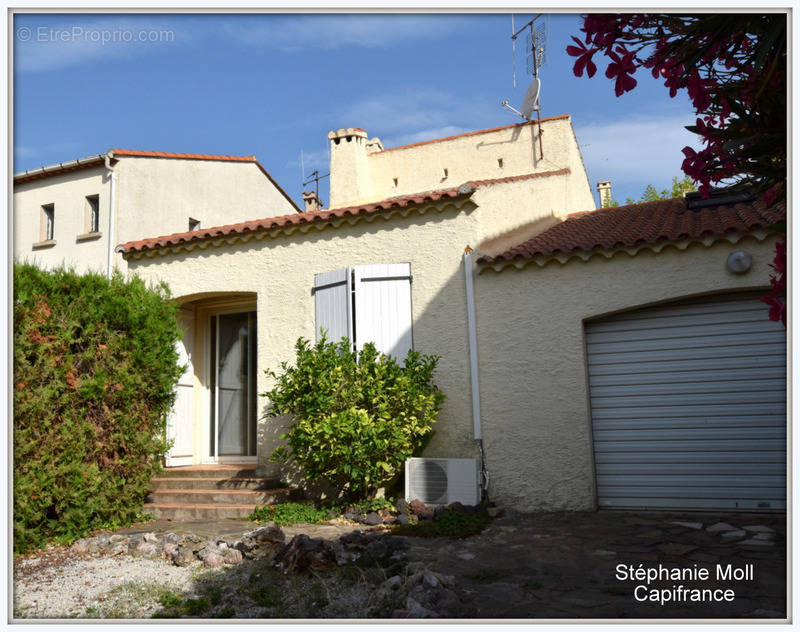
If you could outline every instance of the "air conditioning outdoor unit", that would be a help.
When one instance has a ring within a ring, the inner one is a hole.
[[[405,479],[405,496],[408,501],[416,499],[430,505],[445,505],[456,502],[472,506],[478,505],[480,501],[478,464],[475,459],[433,458],[410,458],[406,460]]]

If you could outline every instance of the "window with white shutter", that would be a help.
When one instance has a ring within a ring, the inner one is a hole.
[[[374,342],[378,351],[391,355],[402,361],[413,347],[411,297],[411,276],[409,263],[356,266],[316,275],[314,288],[317,338],[321,327],[327,330],[329,339],[338,341],[342,336],[348,336],[360,350],[366,342]]]

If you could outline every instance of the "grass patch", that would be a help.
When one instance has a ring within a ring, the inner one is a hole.
[[[259,523],[274,522],[281,526],[286,526],[300,523],[309,524],[321,524],[327,520],[329,510],[318,508],[312,503],[287,502],[275,505],[258,506],[248,518]]]
[[[410,524],[404,525],[393,525],[390,529],[393,534],[427,537],[439,537],[462,538],[478,534],[488,525],[490,518],[484,513],[467,514],[446,507],[443,512],[432,521],[420,522],[414,525]]]
[[[205,597],[201,597],[196,599],[187,599],[183,605],[183,613],[187,616],[198,616],[203,614],[210,608],[209,600]]]

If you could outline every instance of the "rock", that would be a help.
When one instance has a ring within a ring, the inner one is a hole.
[[[762,550],[769,549],[774,547],[774,542],[767,540],[751,538],[750,539],[742,540],[738,542],[738,546],[744,549],[751,550]]]
[[[442,582],[439,579],[434,573],[426,570],[423,574],[423,580],[422,584],[424,588],[431,589],[439,588],[442,586]]]
[[[743,530],[753,533],[775,533],[774,529],[763,525],[750,525],[748,526],[742,526]]]
[[[401,525],[406,525],[410,523],[411,519],[409,515],[405,513],[402,513],[398,515],[397,519],[397,523]]]
[[[173,558],[173,562],[176,566],[183,567],[189,566],[193,564],[197,559],[192,551],[184,549],[179,551]]]
[[[520,512],[518,510],[511,508],[506,508],[504,512],[504,517],[509,518],[513,518],[511,519],[517,518],[520,516]]]
[[[415,619],[438,618],[438,614],[435,612],[423,606],[413,598],[409,596],[406,601],[406,607],[407,611],[406,618]]]
[[[176,534],[171,532],[164,535],[161,542],[165,543],[170,542],[168,543],[178,544],[180,541],[180,537]]]
[[[154,533],[150,532],[143,535],[143,541],[145,542],[154,543],[158,542],[158,539]]]
[[[162,557],[165,559],[172,560],[177,555],[179,550],[177,544],[170,542],[164,542],[162,552]]]
[[[504,508],[500,507],[490,507],[486,510],[489,517],[494,518],[504,515]]]
[[[204,566],[211,568],[215,568],[221,566],[223,563],[223,556],[219,552],[215,551],[210,551],[202,558]]]
[[[665,554],[671,555],[682,556],[689,552],[696,550],[698,547],[694,545],[683,544],[669,542],[658,545],[656,548]]]
[[[408,506],[410,513],[412,513],[420,519],[427,519],[429,520],[434,518],[434,509],[417,499],[410,501]]]
[[[107,552],[112,555],[120,555],[128,553],[128,546],[123,542],[118,542],[112,545],[111,545]]]
[[[737,527],[724,522],[718,522],[706,528],[706,532],[713,534],[723,532],[736,531]]]
[[[81,555],[89,553],[89,544],[84,538],[73,543],[70,548],[70,551],[76,554],[80,554]]]
[[[360,557],[360,553],[358,552],[347,549],[339,540],[334,540],[329,542],[329,546],[334,556],[337,565],[342,566],[351,563]]]
[[[743,530],[739,530],[729,531],[721,533],[720,538],[722,542],[734,542],[742,539],[746,537],[747,533]]]
[[[466,561],[474,559],[476,557],[474,553],[468,552],[457,553],[457,557],[461,559]]]
[[[402,587],[403,583],[402,577],[398,575],[394,575],[388,579],[384,582],[383,586],[392,591],[397,590]]]
[[[698,522],[689,522],[673,521],[668,524],[680,526],[686,528],[696,530],[700,530],[703,528],[703,524]]]
[[[242,535],[241,544],[239,548],[244,556],[250,559],[258,559],[267,557],[271,558],[276,556],[280,550],[284,548],[285,544],[285,535],[282,529],[278,525],[273,522],[246,533]]]
[[[243,561],[243,557],[241,551],[234,549],[226,549],[222,557],[225,564],[238,564]]]
[[[305,572],[310,573],[322,570],[329,570],[336,565],[336,558],[331,547],[321,538],[310,539],[306,534],[298,534],[293,537],[289,544],[284,547],[275,558],[278,566],[285,575],[291,572]]]
[[[759,540],[774,540],[775,538],[775,534],[773,533],[764,532],[760,533],[755,534],[752,539]]]
[[[153,542],[142,541],[134,550],[132,553],[134,556],[149,559],[154,559],[159,557],[158,547]]]
[[[345,519],[350,521],[357,522],[358,520],[359,514],[358,514],[354,512],[346,512],[341,516]]]
[[[109,539],[109,543],[114,543],[122,542],[125,538],[126,537],[120,534],[113,534]]]
[[[383,522],[382,518],[375,512],[371,512],[364,517],[364,523],[368,525],[375,525],[382,524]]]
[[[399,514],[408,514],[408,502],[403,498],[401,498],[396,501],[395,506]]]

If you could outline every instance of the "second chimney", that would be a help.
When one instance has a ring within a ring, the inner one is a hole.
[[[610,207],[612,203],[611,192],[611,181],[599,181],[597,184],[597,190],[599,195],[600,205],[601,208],[605,208]]]
[[[304,202],[304,208],[305,212],[315,212],[320,210],[322,205],[317,193],[312,191],[312,192],[302,192],[302,198]]]

